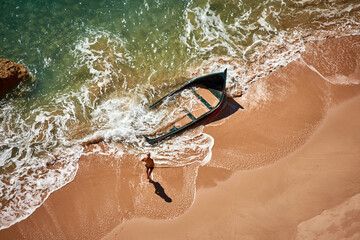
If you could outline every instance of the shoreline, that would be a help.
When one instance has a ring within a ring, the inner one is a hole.
[[[353,126],[354,134],[360,127],[349,114],[355,114],[359,106],[360,86],[359,44],[360,35],[307,43],[307,49],[299,59],[255,82],[243,97],[228,101],[226,109],[232,113],[221,112],[227,117],[214,121],[205,127],[204,131],[215,139],[211,161],[205,166],[194,165],[178,168],[158,168],[154,170],[154,179],[157,185],[146,183],[143,166],[131,157],[125,156],[120,160],[113,156],[90,155],[81,157],[77,176],[73,181],[54,193],[28,218],[0,232],[0,236],[13,239],[30,238],[100,238],[105,236],[109,238],[142,239],[138,227],[148,229],[143,234],[151,233],[153,238],[183,238],[191,236],[201,239],[214,238],[229,238],[237,236],[256,236],[262,238],[288,239],[294,236],[295,229],[301,222],[299,239],[309,228],[304,221],[320,215],[324,210],[333,208],[360,192],[360,183],[355,176],[360,162],[352,159],[342,147],[346,147],[342,142],[335,144],[329,141],[336,140],[334,136],[343,137],[342,129],[336,129],[335,121],[342,122],[347,127]],[[312,192],[312,186],[306,176],[313,176],[322,173],[322,181],[317,190],[316,206],[311,206],[310,197],[303,197],[309,205],[299,205],[299,192]],[[339,148],[340,156],[346,159],[347,166],[343,166],[333,158],[330,166],[316,158],[320,168],[308,161],[322,153],[326,160],[332,158],[323,152],[330,146]],[[339,190],[335,196],[326,193],[329,189],[325,180],[341,166],[343,170],[332,183],[340,188],[350,179],[354,182],[345,194]],[[335,75],[350,76],[358,83],[348,85],[337,82]],[[282,213],[282,208],[290,203],[280,198],[285,188],[289,192],[287,196],[295,209],[287,207],[288,213]],[[353,146],[360,140],[347,129],[345,134],[350,134]],[[217,232],[219,226],[213,223],[214,218],[226,230]],[[290,178],[294,186],[286,188]],[[329,203],[325,196],[335,198]],[[359,157],[360,153],[356,150],[353,157]],[[290,172],[299,177],[291,179]],[[251,193],[242,199],[243,193]],[[244,204],[235,208],[239,201]],[[262,232],[255,230],[260,225]],[[344,111],[347,106],[352,112]],[[320,59],[326,57],[327,63]],[[108,146],[99,144],[103,149]],[[232,202],[232,197],[238,201]]]
[[[338,129],[329,132],[342,122],[347,125],[340,130],[352,136],[360,133],[360,124],[350,119],[343,120],[340,115],[360,106],[360,95],[331,110],[309,141],[303,146],[291,154],[271,165],[258,169],[234,172],[227,180],[216,182],[218,186],[198,191],[194,206],[177,219],[170,221],[153,220],[144,218],[133,219],[113,229],[104,239],[141,239],[151,233],[151,239],[183,239],[187,237],[205,239],[231,239],[240,236],[246,239],[318,239],[322,233],[329,237],[324,239],[341,239],[344,235],[354,232],[350,239],[355,239],[359,234],[357,227],[360,221],[360,215],[355,212],[358,208],[356,200],[360,195],[360,181],[357,176],[360,162],[357,158],[360,152],[355,150],[351,160],[347,160],[347,166],[337,166],[337,156],[331,157],[327,151],[328,146],[335,146],[344,139],[337,139]],[[331,233],[332,225],[327,223],[328,219],[336,222],[336,226],[345,230]],[[316,219],[322,221],[322,225],[310,225]],[[360,116],[360,112],[352,112],[352,116],[356,118]],[[344,186],[342,183],[352,181],[351,186]],[[332,151],[340,149],[345,146],[342,145]],[[356,137],[353,141],[358,142],[360,138]],[[355,225],[348,224],[348,221],[353,221]],[[330,173],[336,175],[328,179]],[[329,192],[329,184],[334,190]],[[339,182],[339,178],[344,178],[345,181]],[[341,218],[349,213],[350,217]],[[140,225],[143,231],[137,231]],[[353,132],[353,127],[357,127],[356,132]],[[313,157],[315,152],[319,156]],[[244,192],[249,195],[243,197]],[[314,168],[310,172],[309,168]],[[237,215],[234,220],[233,215]],[[199,222],[204,224],[194,224]],[[325,156],[329,158],[321,158]]]

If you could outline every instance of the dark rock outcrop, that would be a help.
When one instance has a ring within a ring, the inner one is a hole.
[[[25,81],[29,78],[29,74],[27,70],[23,64],[17,64],[7,59],[0,59],[0,96],[8,92],[17,86],[21,81]]]

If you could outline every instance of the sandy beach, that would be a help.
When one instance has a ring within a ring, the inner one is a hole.
[[[360,35],[306,42],[306,50],[299,59],[255,82],[241,98],[227,98],[220,112],[206,123],[204,132],[215,138],[211,161],[204,166],[197,164],[174,168],[154,168],[152,184],[146,181],[145,169],[138,156],[126,154],[120,158],[115,155],[103,155],[111,145],[102,143],[88,147],[79,161],[79,169],[74,181],[55,192],[28,218],[0,232],[0,239],[199,239],[360,239],[360,233],[360,120]],[[90,154],[92,148],[100,148],[100,154]]]

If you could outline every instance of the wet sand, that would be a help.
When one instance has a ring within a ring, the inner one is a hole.
[[[360,108],[360,97],[357,98],[331,111],[306,144],[292,154],[269,166],[254,170],[240,171],[233,173],[226,181],[226,177],[216,180],[212,188],[202,189],[198,191],[194,205],[183,216],[171,221],[156,221],[143,218],[135,219],[120,225],[103,239],[146,239],[149,235],[149,239],[317,239],[321,238],[326,239],[358,239],[360,231],[360,218],[359,207],[360,185],[359,171],[360,167],[360,152],[359,148],[360,134],[360,111],[353,111]],[[217,174],[215,170],[207,174]],[[211,179],[211,175],[202,175]]]
[[[359,176],[360,158],[360,36],[355,36],[306,43],[307,49],[300,59],[255,82],[244,96],[235,99],[229,98],[219,114],[208,123],[204,131],[215,139],[211,162],[204,166],[194,165],[178,168],[155,168],[153,177],[154,183],[147,183],[144,167],[137,157],[93,154],[83,156],[79,162],[79,170],[75,180],[53,194],[28,219],[0,232],[1,239],[117,239],[339,239],[343,238],[356,239],[360,236],[360,215],[359,208],[360,180]],[[110,146],[100,143],[103,153]]]

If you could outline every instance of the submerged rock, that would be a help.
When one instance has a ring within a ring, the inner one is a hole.
[[[0,96],[8,92],[17,86],[21,81],[25,81],[29,78],[29,74],[27,70],[23,64],[18,64],[11,61],[7,59],[0,59]]]

